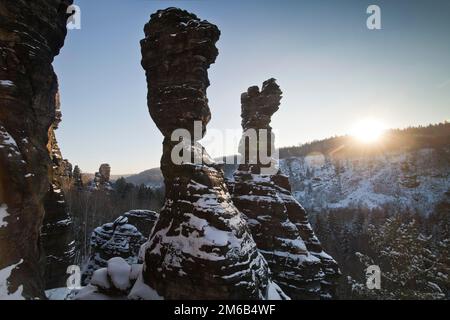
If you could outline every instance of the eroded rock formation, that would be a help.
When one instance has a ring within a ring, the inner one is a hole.
[[[282,93],[274,78],[263,82],[261,92],[257,86],[249,88],[247,92],[242,94],[242,125],[244,133],[240,147],[240,151],[243,161],[234,175],[234,181],[230,182],[235,205],[246,217],[256,243],[268,262],[275,280],[286,293],[293,299],[314,299],[330,297],[331,277],[338,273],[338,268],[336,262],[324,252],[308,221],[306,213],[300,204],[293,198],[287,176],[283,175],[275,166],[273,173],[267,173],[263,171],[276,163],[272,153],[274,149],[274,137],[270,124],[272,115],[279,109]],[[259,151],[263,151],[262,157]]]
[[[147,239],[149,236],[159,216],[160,215],[156,212],[148,210],[130,210],[122,215],[127,218],[129,224],[135,226],[142,235]]]
[[[166,187],[165,203],[150,239],[146,246],[144,271],[143,275],[145,283],[156,290],[159,295],[167,299],[257,299],[266,297],[269,281],[267,263],[258,251],[246,223],[234,205],[224,182],[223,171],[215,164],[197,141],[202,138],[211,117],[206,92],[209,83],[207,71],[218,55],[216,46],[220,33],[216,26],[186,11],[174,8],[156,11],[144,29],[146,38],[141,41],[142,51],[142,65],[146,72],[148,87],[148,105],[151,117],[164,136],[161,167]],[[191,135],[183,140],[183,154],[192,156],[180,164],[175,164],[171,157],[172,150],[179,143],[171,141],[171,135],[175,129],[183,129]],[[200,125],[199,130],[194,129],[195,120]]]
[[[101,164],[99,170],[98,175],[99,173],[99,183],[101,184],[105,184],[110,182],[110,176],[111,168],[109,164]]]
[[[73,187],[77,190],[83,190],[83,185],[82,174],[81,170],[78,165],[75,165],[74,169],[73,170],[72,183]]]
[[[107,191],[112,190],[112,186],[110,180],[110,176],[111,168],[109,164],[101,164],[99,168],[99,171],[95,173],[94,179],[92,181],[90,185],[90,189],[93,190],[100,190]]]
[[[71,184],[72,166],[67,160],[63,158],[57,142],[55,133],[61,120],[59,97],[57,94],[56,105],[56,113],[55,120],[49,131],[49,137],[48,148],[52,162],[51,181],[48,191],[44,199],[45,216],[41,230],[41,242],[46,256],[45,279],[45,285],[46,289],[57,288],[65,286],[67,277],[67,267],[74,264],[75,260],[76,248],[72,218],[67,205],[65,195],[63,189]]]
[[[123,214],[111,223],[107,223],[102,226],[96,228],[92,233],[90,241],[90,259],[83,273],[83,282],[87,283],[90,279],[94,271],[107,266],[108,260],[115,257],[120,257],[127,261],[129,265],[138,263],[140,247],[146,242],[158,216],[158,213],[147,210],[133,210]]]
[[[0,271],[8,275],[0,280],[1,298],[45,298],[44,289],[43,267],[39,263],[41,256],[39,245],[39,236],[44,214],[43,200],[50,184],[51,160],[47,149],[49,128],[55,122],[57,85],[57,80],[51,64],[63,44],[66,34],[67,9],[72,0],[36,0],[32,1],[2,0],[0,4]]]

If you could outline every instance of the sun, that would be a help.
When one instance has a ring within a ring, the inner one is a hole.
[[[351,135],[361,142],[366,143],[373,143],[378,141],[385,131],[386,127],[383,122],[376,119],[364,119],[355,124],[352,131]]]

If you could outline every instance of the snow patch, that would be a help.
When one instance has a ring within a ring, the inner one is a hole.
[[[103,289],[109,289],[111,288],[108,277],[108,269],[106,268],[102,268],[97,270],[93,273],[91,280],[91,284],[95,286],[99,287]]]
[[[267,300],[291,300],[282,290],[275,282],[271,281],[270,281],[268,286],[267,295]]]
[[[58,300],[56,301],[63,300],[71,300],[72,295],[74,294],[74,290],[70,289],[66,287],[60,287],[62,288],[57,288],[46,290],[45,292],[47,299],[52,300]]]
[[[131,284],[130,283],[130,279],[131,267],[123,258],[117,257],[109,259],[108,263],[107,272],[110,277],[112,282],[113,282],[114,286],[120,290],[124,291],[130,288]]]
[[[20,285],[14,293],[9,293],[8,289],[9,283],[8,279],[9,279],[13,270],[23,263],[23,259],[22,259],[16,264],[14,264],[10,266],[0,270],[0,300],[25,300],[25,299],[22,295],[23,289],[23,285]]]
[[[158,294],[155,290],[146,284],[145,284],[143,280],[142,273],[140,273],[139,276],[130,293],[128,296],[128,299],[133,300],[164,300],[164,298]]]
[[[0,228],[6,227],[9,224],[4,219],[9,216],[9,213],[7,211],[8,208],[6,204],[2,204],[1,206],[0,204]]]
[[[0,80],[0,85],[6,87],[13,87],[16,85],[10,80]]]
[[[92,285],[88,285],[80,290],[76,296],[75,296],[74,300],[124,300],[124,296],[109,296],[98,292],[98,288]]]
[[[3,140],[4,141],[0,144],[0,148],[4,148],[2,147],[7,146],[18,148],[17,145],[16,141],[14,139],[6,130],[3,126],[0,126],[0,136]]]

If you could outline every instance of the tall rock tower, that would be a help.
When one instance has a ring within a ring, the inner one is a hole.
[[[242,125],[244,133],[240,147],[240,151],[243,161],[234,175],[234,181],[232,189],[233,201],[238,209],[246,216],[257,246],[268,262],[274,279],[289,296],[294,299],[315,299],[332,297],[332,278],[339,272],[336,262],[324,252],[308,221],[306,212],[291,194],[291,188],[287,177],[283,175],[276,169],[271,174],[263,171],[277,162],[272,156],[274,149],[274,137],[270,124],[272,115],[278,110],[282,96],[282,92],[274,79],[269,79],[263,83],[261,90],[256,86],[250,88],[241,96],[242,108]]]
[[[52,166],[48,149],[49,129],[55,120],[56,108],[57,80],[52,67],[52,61],[63,45],[66,34],[67,10],[72,0],[42,0],[26,1],[2,0],[0,4],[0,229],[0,285],[2,298],[27,299],[44,298],[43,266],[39,262],[42,256],[39,239],[40,231],[44,215],[43,199],[49,188]]]
[[[166,299],[259,299],[265,297],[269,283],[267,263],[257,249],[246,223],[234,205],[224,182],[223,171],[216,165],[197,141],[203,137],[211,117],[206,92],[209,83],[207,71],[219,53],[215,45],[221,34],[216,26],[184,10],[172,8],[155,12],[145,27],[145,39],[141,40],[142,54],[142,65],[146,72],[148,87],[148,105],[151,117],[164,136],[161,167],[166,187],[165,203],[146,248],[143,274],[145,282]],[[170,155],[179,142],[170,140],[175,129],[184,129],[191,137],[183,140],[183,155],[188,155],[188,159],[180,164],[175,164]],[[194,122],[200,125],[196,131]]]

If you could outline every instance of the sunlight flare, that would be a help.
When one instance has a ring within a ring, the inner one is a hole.
[[[383,134],[385,132],[386,128],[385,124],[381,121],[376,119],[371,118],[369,119],[365,119],[360,121],[356,123],[352,130],[351,135],[361,142],[366,143],[373,143],[379,140]]]

